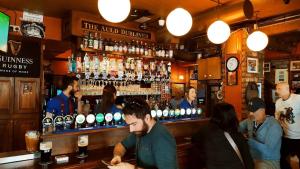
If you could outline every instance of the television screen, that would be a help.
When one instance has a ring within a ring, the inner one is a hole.
[[[4,13],[2,12],[0,12],[0,36],[1,34],[0,39],[0,51],[7,52],[7,45],[8,37],[10,17]]]

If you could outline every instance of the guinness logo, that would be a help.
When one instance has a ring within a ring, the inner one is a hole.
[[[22,43],[20,42],[15,41],[11,40],[8,41],[11,51],[11,53],[15,56],[17,56],[21,49],[21,47]]]

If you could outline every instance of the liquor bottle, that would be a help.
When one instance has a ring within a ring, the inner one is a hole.
[[[99,78],[100,72],[99,67],[100,69],[100,61],[98,56],[96,54],[94,57],[94,72],[93,70],[94,74],[94,78],[97,79]]]
[[[164,46],[162,44],[161,51],[161,57],[163,57],[164,58],[166,53],[165,52]]]
[[[98,50],[103,50],[103,40],[101,36],[101,32],[98,40],[99,41],[98,43],[99,47],[98,45]]]
[[[109,45],[109,51],[112,52],[114,51],[114,43],[111,38],[110,40],[109,38],[109,43],[108,41]]]
[[[127,51],[130,55],[132,52],[132,44],[133,43],[129,42],[127,47]]]
[[[76,59],[76,73],[80,74],[82,71],[82,67],[81,56],[77,56]]]
[[[72,61],[70,56],[68,56],[68,73],[72,73]]]
[[[144,46],[142,40],[140,43],[140,49],[139,53],[140,55],[144,55]]]
[[[144,50],[144,54],[145,56],[149,56],[149,49],[148,51],[149,48],[147,44],[148,43],[145,43]]]
[[[122,53],[123,51],[123,45],[122,41],[119,41],[118,52]]]
[[[71,63],[72,67],[71,65],[72,69],[72,73],[75,73],[76,71],[76,61],[74,57],[74,54],[72,54]]]
[[[140,53],[140,46],[138,41],[136,41],[135,54],[139,55]]]
[[[117,41],[115,39],[114,43],[114,47],[113,51],[116,52],[118,52],[119,48],[119,45]]]
[[[131,47],[131,53],[134,54],[136,53],[136,45],[134,40],[132,40]]]
[[[98,50],[99,48],[99,41],[97,32],[95,32],[95,33],[94,37],[95,35],[93,45],[93,49]]]
[[[88,47],[89,48],[93,48],[94,46],[94,38],[92,32],[89,33]]]
[[[103,42],[103,48],[105,51],[109,51],[109,45],[107,39],[104,39]]]
[[[166,44],[164,49],[165,51],[165,57],[168,58],[169,58],[169,48],[167,48]]]
[[[174,52],[171,44],[170,43],[169,52],[169,58],[173,58],[174,54]]]
[[[127,42],[124,42],[123,45],[123,49],[122,49],[124,54],[126,54],[128,52],[128,48],[127,44],[128,46]]]
[[[90,59],[88,55],[86,54],[88,53],[85,53],[84,57],[83,66],[84,64],[83,68],[84,67],[85,78],[88,79],[89,79],[90,75]]]
[[[84,35],[82,44],[82,48],[87,48],[88,46],[88,42],[89,36],[88,31],[84,31]]]
[[[155,45],[155,43],[153,43],[152,46],[152,52],[151,56],[155,57],[156,55],[157,57],[157,53],[156,49],[157,49]]]

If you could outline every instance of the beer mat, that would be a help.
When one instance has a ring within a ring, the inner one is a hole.
[[[102,160],[100,161],[107,166],[113,166],[113,165],[106,161]]]
[[[75,157],[80,158],[85,158],[89,156],[86,154],[84,155],[78,155]]]

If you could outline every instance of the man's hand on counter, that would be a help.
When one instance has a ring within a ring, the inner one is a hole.
[[[122,162],[120,163],[116,164],[118,165],[108,166],[109,169],[135,169],[135,166],[129,163]]]
[[[117,155],[116,156],[115,155],[111,161],[111,164],[114,165],[121,163],[121,157]]]

